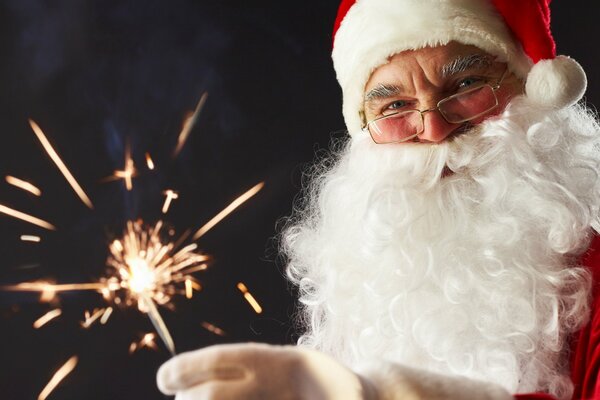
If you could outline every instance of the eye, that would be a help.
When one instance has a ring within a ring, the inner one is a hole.
[[[457,86],[458,90],[459,91],[471,88],[472,87],[479,85],[485,82],[485,79],[478,77],[471,76],[463,79],[459,81]]]
[[[411,108],[411,103],[405,100],[395,100],[384,108],[382,112],[384,114],[391,112],[401,111],[402,110]]]

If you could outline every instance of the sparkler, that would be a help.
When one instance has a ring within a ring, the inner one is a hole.
[[[8,285],[0,285],[0,290],[16,292],[40,292],[40,301],[49,302],[56,297],[57,293],[71,291],[96,291],[109,304],[105,307],[85,312],[81,326],[86,330],[97,322],[105,325],[114,311],[113,306],[136,306],[138,310],[148,316],[157,333],[171,354],[175,355],[175,343],[159,311],[159,306],[172,307],[171,300],[174,295],[182,295],[191,300],[194,291],[200,291],[202,287],[192,274],[206,269],[210,260],[209,256],[198,251],[197,240],[264,187],[264,182],[260,182],[237,198],[224,209],[197,230],[189,243],[185,243],[192,231],[188,229],[176,240],[172,240],[175,235],[173,228],[166,229],[164,221],[160,220],[153,225],[145,224],[142,220],[128,221],[121,237],[112,241],[108,246],[109,255],[106,261],[107,272],[95,282],[62,283],[58,284],[44,281],[24,282]],[[29,124],[46,152],[76,194],[88,208],[93,209],[93,203],[62,160],[39,126],[30,118]],[[132,190],[134,178],[138,173],[128,145],[126,147],[124,169],[115,171],[109,180],[123,179],[127,190]],[[77,356],[73,356],[59,369],[39,395],[37,400],[44,400],[75,367],[78,361]],[[181,151],[207,99],[207,92],[200,99],[194,112],[184,122],[173,156],[177,156]],[[39,218],[0,204],[0,213],[52,231],[58,229],[52,224]],[[29,182],[7,175],[6,182],[37,196],[41,196],[41,190]],[[156,349],[156,333],[147,333],[140,341],[131,343],[130,353],[144,347]],[[61,309],[54,309],[36,320],[33,325],[37,330],[62,314]],[[179,197],[179,193],[171,189],[162,192],[166,196],[162,209],[163,214],[167,213],[172,202]],[[241,282],[238,287],[258,314],[262,308]],[[223,330],[205,321],[201,326],[217,335],[227,335]],[[42,237],[34,235],[20,235],[21,241],[40,242]],[[156,167],[150,155],[146,152],[145,160],[149,171]]]

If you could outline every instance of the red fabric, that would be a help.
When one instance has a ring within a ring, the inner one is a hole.
[[[521,44],[526,54],[536,63],[542,59],[553,59],[556,55],[556,46],[550,30],[550,10],[549,5],[551,0],[492,0],[492,2],[505,21],[507,25]],[[340,4],[334,25],[332,38],[335,42],[335,35],[348,11],[356,2],[356,0],[342,0]]]
[[[575,384],[575,393],[573,399],[587,399],[600,400],[600,383],[598,379],[600,368],[600,257],[600,236],[597,236],[592,243],[588,252],[583,260],[583,264],[589,268],[593,276],[592,301],[592,308],[590,321],[586,327],[579,332],[574,341],[573,345],[571,361],[572,379]]]
[[[335,39],[335,36],[340,26],[342,21],[346,15],[349,9],[353,6],[356,1],[357,0],[342,0],[338,9],[338,12],[335,20],[334,25],[332,36],[332,40],[334,43]]]
[[[507,25],[522,45],[525,52],[535,63],[542,59],[553,59],[556,55],[556,46],[550,30],[550,10],[549,8],[550,0],[493,0],[494,5],[504,19]]]
[[[600,400],[600,382],[598,378],[600,369],[600,236],[596,236],[593,241],[588,251],[582,260],[583,265],[588,267],[593,277],[592,300],[590,322],[575,336],[572,344],[571,365],[571,375],[575,388],[572,400]],[[535,393],[537,394],[524,394],[514,396],[518,400],[555,400],[551,395]]]

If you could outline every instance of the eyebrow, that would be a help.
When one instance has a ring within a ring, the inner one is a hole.
[[[483,68],[490,67],[493,63],[493,59],[491,56],[484,54],[476,53],[458,57],[448,62],[441,67],[440,72],[441,78],[446,78],[473,68]],[[365,104],[370,105],[370,103],[379,101],[394,97],[402,93],[403,90],[401,86],[392,84],[380,84],[365,94],[364,99]]]
[[[463,56],[460,56],[449,62],[443,65],[440,71],[441,78],[446,78],[465,71],[474,68],[483,68],[491,66],[493,64],[493,60],[491,56],[482,54],[475,53]]]
[[[375,100],[379,100],[388,98],[393,97],[399,94],[402,90],[401,86],[390,84],[379,84],[374,88],[367,93],[364,97],[364,101],[367,103],[371,102]]]

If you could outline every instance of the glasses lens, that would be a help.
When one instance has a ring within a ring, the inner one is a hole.
[[[369,131],[374,141],[379,144],[400,142],[408,140],[415,136],[422,131],[422,118],[417,110],[398,113],[369,122],[368,127]]]
[[[486,113],[494,108],[498,105],[496,96],[491,86],[486,85],[461,93],[460,93],[443,100],[439,105],[439,109],[449,123],[457,123],[470,120]]]

